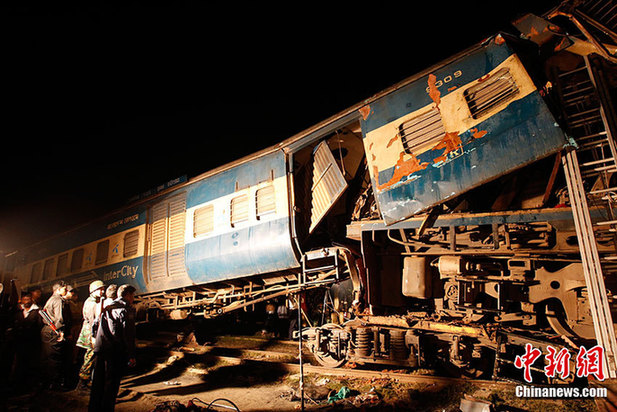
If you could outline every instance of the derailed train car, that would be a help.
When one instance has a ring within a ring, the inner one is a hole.
[[[352,319],[302,331],[318,361],[334,367],[348,361],[421,367],[441,364],[460,374],[503,373],[526,343],[567,347],[597,340],[606,316],[597,309],[608,302],[608,292],[591,287],[586,261],[591,252],[578,246],[585,229],[576,219],[580,200],[561,164],[574,149],[580,154],[581,182],[593,198],[585,214],[601,226],[592,232],[595,255],[609,279],[611,258],[615,256],[612,175],[615,171],[614,114],[614,30],[595,20],[594,34],[575,25],[580,35],[569,35],[547,20],[528,15],[516,23],[528,38],[499,34],[275,146],[196,177],[163,186],[156,193],[99,220],[7,256],[4,280],[18,278],[23,288],[48,287],[59,278],[83,288],[95,279],[135,285],[144,311],[162,310],[179,320],[191,315],[216,316],[270,299],[327,286],[349,278],[353,285]],[[581,22],[562,7],[549,14],[567,24]],[[613,362],[610,346],[606,360]]]

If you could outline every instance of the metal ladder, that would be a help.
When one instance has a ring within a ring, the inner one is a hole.
[[[611,187],[610,183],[613,173],[617,172],[617,149],[611,130],[612,110],[606,107],[598,93],[603,89],[601,76],[597,76],[597,67],[585,56],[583,64],[575,69],[557,75],[558,82],[557,87],[562,103],[564,119],[571,135],[578,145],[578,150],[568,150],[562,159],[579,245],[597,342],[605,349],[608,377],[617,378],[617,344],[609,300],[604,278],[614,277],[617,272],[617,244],[615,236],[617,229],[617,220],[613,211],[613,204],[617,198],[617,186]],[[589,211],[589,206],[604,206],[607,219],[593,223]],[[597,246],[599,240],[605,241],[609,239],[615,247],[612,253],[604,253],[601,258]],[[584,185],[590,182],[594,184],[586,189]]]
[[[607,28],[612,31],[617,31],[617,2],[613,0],[587,0],[577,5],[577,11],[587,17],[588,21],[596,23],[596,27],[603,26],[602,28]]]

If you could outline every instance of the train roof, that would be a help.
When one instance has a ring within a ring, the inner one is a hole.
[[[362,101],[298,133],[277,144],[273,145],[262,150],[243,157],[196,176],[188,180],[184,185],[207,178],[230,169],[238,165],[256,158],[269,154],[278,150],[283,150],[290,153],[311,143],[362,117],[360,109],[402,88],[407,85],[420,79],[441,67],[446,65],[478,50],[485,46],[491,40],[497,36],[506,36],[510,39],[512,37],[501,32],[493,36],[427,68],[422,71],[410,76]]]

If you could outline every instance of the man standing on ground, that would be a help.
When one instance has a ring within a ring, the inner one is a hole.
[[[83,324],[76,345],[86,350],[81,368],[79,372],[79,382],[77,388],[79,390],[86,390],[91,381],[94,364],[94,338],[92,335],[92,328],[95,319],[99,316],[101,311],[103,294],[105,287],[102,281],[96,280],[89,285],[90,296],[84,302],[82,311],[83,317]]]
[[[66,389],[65,381],[66,373],[66,363],[65,358],[67,354],[67,339],[70,329],[70,312],[64,303],[63,296],[66,294],[67,286],[62,280],[52,286],[53,293],[46,303],[44,309],[51,319],[55,327],[55,332],[49,324],[45,324],[41,331],[43,358],[46,363],[46,373],[47,383],[51,389],[57,390]]]
[[[21,303],[22,309],[16,313],[15,324],[15,331],[16,365],[16,378],[18,385],[22,385],[22,389],[31,389],[35,384],[40,374],[39,367],[41,343],[41,330],[43,323],[41,316],[39,314],[39,307],[33,301],[32,296],[28,293],[21,295]]]
[[[120,384],[121,379],[127,366],[135,367],[135,312],[132,306],[134,299],[135,288],[130,285],[123,285],[118,288],[118,298],[103,310],[97,332],[94,348],[96,361],[89,405],[89,411],[113,411]]]

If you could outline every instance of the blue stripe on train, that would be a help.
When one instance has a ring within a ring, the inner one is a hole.
[[[186,245],[186,263],[191,279],[196,283],[213,282],[232,278],[281,270],[300,266],[292,249],[289,227],[289,220],[285,217],[198,241]]]
[[[277,151],[272,153],[238,165],[230,169],[196,182],[188,188],[187,205],[187,209],[225,196],[234,193],[238,188],[239,190],[286,175],[286,169],[285,156],[282,151]]]

